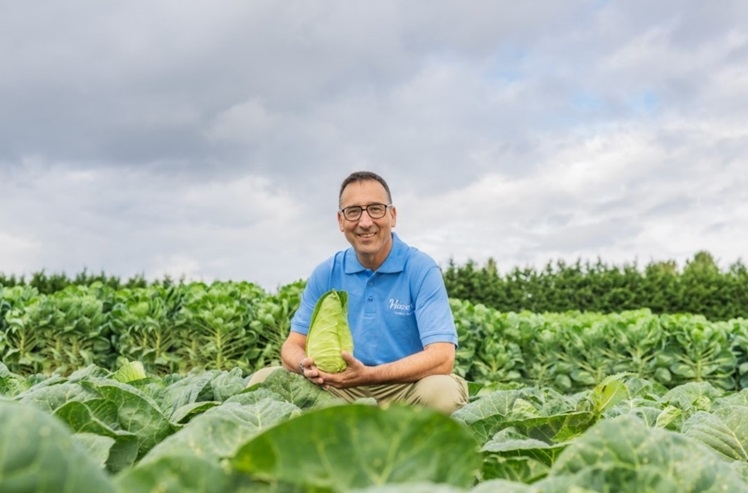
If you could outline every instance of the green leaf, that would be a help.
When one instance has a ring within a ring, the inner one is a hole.
[[[563,451],[552,467],[548,477],[535,485],[543,491],[568,491],[572,485],[596,491],[637,492],[701,492],[746,491],[746,485],[737,472],[733,469],[719,456],[705,445],[682,434],[657,428],[649,428],[639,419],[629,414],[615,418],[601,421]]]
[[[264,491],[250,487],[251,481],[238,475],[233,475],[222,468],[216,461],[208,460],[188,454],[161,457],[156,461],[139,465],[123,473],[116,478],[115,482],[118,493],[150,493],[154,492],[165,493],[223,493],[230,492],[234,493]]]
[[[690,382],[678,386],[670,390],[662,396],[662,402],[677,407],[690,414],[699,410],[710,411],[713,401],[724,394],[724,391],[716,388],[707,382]]]
[[[255,404],[245,405],[234,403],[225,403],[219,407],[215,407],[194,418],[180,430],[159,443],[141,460],[141,464],[154,461],[164,456],[188,453],[215,461],[221,458],[233,456],[239,447],[263,430],[278,423],[285,421],[300,412],[299,408],[289,403],[276,401],[271,399],[265,399]]]
[[[52,413],[61,406],[70,401],[78,401],[83,402],[100,397],[98,393],[90,389],[85,387],[80,383],[63,383],[51,384],[50,381],[43,381],[18,396],[18,400],[24,403],[32,404],[42,410]]]
[[[107,380],[96,383],[88,382],[83,383],[90,385],[101,394],[102,398],[113,403],[117,411],[117,418],[120,425],[123,429],[135,434],[138,440],[138,458],[142,457],[150,449],[177,429],[163,414],[153,400],[132,386],[112,380]]]
[[[514,481],[522,483],[533,483],[544,477],[548,474],[549,467],[542,462],[526,456],[506,456],[491,454],[484,461],[481,474],[484,479],[488,480],[501,479]]]
[[[466,424],[469,424],[480,421],[488,417],[495,416],[507,417],[511,415],[513,411],[515,403],[518,399],[522,399],[526,401],[534,397],[536,393],[529,389],[510,389],[508,390],[498,390],[487,395],[482,396],[476,400],[464,406],[453,413],[452,417]]]
[[[539,461],[547,466],[551,466],[559,454],[566,446],[566,444],[556,444],[552,445],[544,441],[532,438],[528,438],[525,434],[519,432],[512,427],[504,429],[497,433],[482,447],[481,452],[488,453],[493,453],[505,457],[527,457]]]
[[[517,482],[501,479],[495,479],[483,482],[468,491],[471,493],[495,493],[499,492],[504,493],[540,493],[540,490],[532,486]],[[573,490],[573,493],[584,493],[581,489],[579,490]]]
[[[479,442],[484,443],[494,434],[504,428],[513,427],[525,434],[526,437],[542,440],[547,443],[562,442],[581,433],[588,428],[594,420],[593,413],[585,411],[575,411],[571,403],[560,400],[554,404],[545,405],[539,392],[533,389],[519,389],[498,391],[475,400],[452,414],[452,418],[467,424]],[[555,414],[545,414],[551,411]]]
[[[164,388],[154,393],[153,397],[165,414],[170,417],[174,416],[181,407],[197,402],[212,401],[213,394],[210,384],[213,377],[213,373],[206,371],[188,375],[170,384]]]
[[[657,415],[654,425],[659,428],[664,428],[673,429],[672,423],[675,423],[682,418],[683,411],[681,409],[674,406],[668,405]]]
[[[25,380],[25,379],[9,371],[6,365],[0,362],[0,395],[5,395],[11,397],[15,396],[18,394],[27,390],[29,386]],[[3,336],[0,331],[0,343]],[[0,354],[2,354],[1,350],[2,348],[2,344],[0,344]]]
[[[203,401],[201,402],[195,402],[181,406],[171,414],[170,419],[173,423],[185,424],[191,420],[195,416],[200,415],[208,410],[221,404],[220,403],[209,401]]]
[[[283,369],[280,369],[271,373],[261,385],[260,389],[266,389],[279,395],[288,402],[292,403],[302,409],[312,409],[345,403],[345,401],[337,398],[330,393],[313,384],[300,375]]]
[[[697,412],[684,423],[682,431],[685,435],[696,439],[704,443],[723,455],[730,459],[748,462],[748,406],[734,406],[719,409],[713,413]]]
[[[55,415],[68,425],[74,431],[80,433],[92,433],[110,439],[114,442],[109,448],[106,460],[107,469],[112,472],[116,472],[131,466],[135,462],[138,452],[138,440],[135,434],[121,429],[117,420],[117,410],[114,404],[103,399],[97,399],[83,403],[74,401],[68,402],[55,411]]]
[[[281,480],[303,485],[311,491],[347,492],[351,489],[383,484],[428,481],[466,487],[472,484],[482,461],[474,440],[468,430],[447,416],[433,410],[402,406],[395,406],[384,409],[372,406],[344,405],[309,412],[265,431],[243,446],[231,462],[235,469],[267,481]]]
[[[139,361],[128,361],[119,368],[110,378],[119,382],[126,383],[138,380],[145,379],[147,376],[143,364]]]
[[[416,483],[379,485],[360,489],[351,490],[351,493],[465,493],[466,490],[449,485],[426,482],[420,482]]]
[[[233,402],[245,405],[251,405],[267,398],[280,401],[284,400],[282,396],[277,393],[265,388],[255,388],[251,389],[246,389],[242,392],[234,395],[225,401],[225,403],[229,403]]]
[[[0,492],[41,492],[64,491],[108,493],[114,491],[113,485],[94,458],[88,456],[86,451],[74,438],[71,432],[59,420],[32,406],[14,402],[0,400]]]
[[[75,433],[72,438],[85,450],[87,455],[98,463],[103,469],[106,465],[107,460],[109,457],[111,448],[115,444],[115,440],[107,436],[98,435],[94,433],[83,432],[81,433]]]
[[[627,397],[627,390],[626,386],[622,380],[627,375],[623,374],[617,374],[605,378],[602,382],[595,386],[591,393],[590,398],[592,402],[594,410],[598,416],[622,400]]]

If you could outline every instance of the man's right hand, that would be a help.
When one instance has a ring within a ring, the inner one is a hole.
[[[302,375],[308,380],[318,386],[323,386],[324,382],[319,370],[314,364],[313,360],[310,358],[306,358],[302,360],[301,365],[303,368]]]

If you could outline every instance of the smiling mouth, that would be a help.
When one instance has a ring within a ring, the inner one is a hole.
[[[365,239],[374,237],[375,235],[375,233],[360,233],[356,236],[358,236]]]

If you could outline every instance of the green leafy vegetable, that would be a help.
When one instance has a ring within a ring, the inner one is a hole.
[[[682,434],[661,429],[647,427],[644,422],[633,416],[621,416],[601,421],[563,451],[553,465],[548,477],[535,485],[545,493],[575,491],[574,487],[593,491],[642,492],[695,492],[746,491],[745,483],[736,471],[715,452],[697,441]]]
[[[110,480],[100,465],[100,458],[95,459],[87,454],[88,448],[75,439],[69,428],[45,412],[30,405],[0,400],[0,492],[50,492],[55,491],[113,493],[114,488]]]
[[[347,319],[347,292],[339,291],[333,289],[322,295],[316,304],[313,312],[309,331],[306,343],[306,351],[308,356],[313,359],[317,367],[326,373],[337,373],[342,371],[348,366],[340,354],[343,350],[353,352],[353,342]]]
[[[147,378],[147,376],[143,364],[139,361],[128,361],[119,368],[119,370],[112,374],[111,378],[122,383],[127,383]]]
[[[271,483],[286,482],[301,486],[303,491],[333,493],[344,492],[377,485],[425,482],[444,483],[464,488],[473,484],[481,459],[469,430],[447,416],[433,410],[403,406],[392,406],[386,409],[364,405],[343,405],[307,412],[298,417],[267,429],[244,444],[230,461],[232,468],[256,479]]]
[[[218,462],[186,453],[175,455],[159,457],[155,462],[149,462],[124,472],[115,478],[118,493],[141,493],[158,492],[169,493],[182,493],[186,492],[209,493],[262,491],[245,485],[250,482],[246,477],[224,470]]]

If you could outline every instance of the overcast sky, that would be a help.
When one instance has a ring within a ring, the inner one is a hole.
[[[236,0],[0,1],[0,272],[7,274],[101,272],[126,278],[140,273],[151,279],[167,275],[195,280],[248,280],[270,290],[308,275],[316,264],[348,245],[335,223],[339,183],[351,171],[373,170],[388,179],[398,213],[397,234],[441,263],[496,260],[502,273],[518,266],[542,266],[553,260],[600,259],[609,264],[674,260],[681,266],[699,250],[709,250],[724,267],[745,258],[748,241],[748,1],[697,0],[397,1]]]

